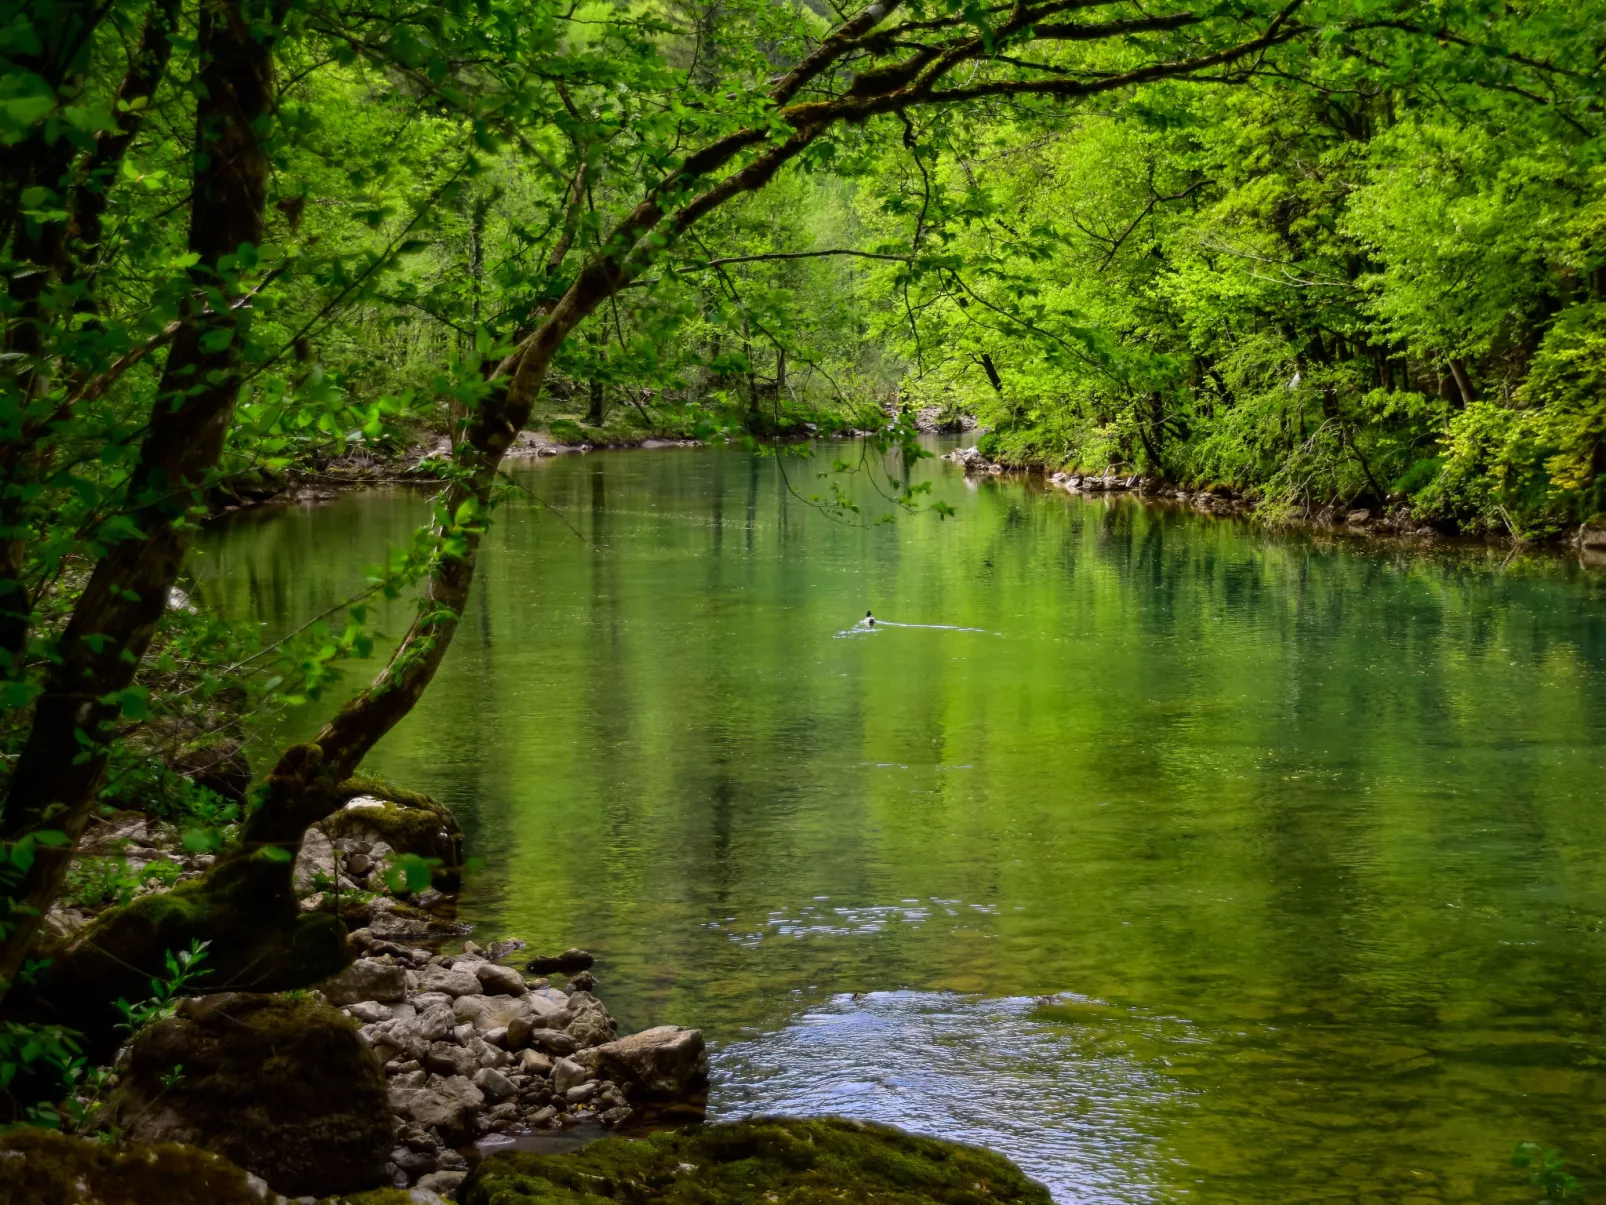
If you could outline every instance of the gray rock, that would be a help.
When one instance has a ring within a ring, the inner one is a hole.
[[[483,996],[461,996],[454,1002],[453,1013],[458,1022],[472,1024],[475,1031],[482,1034],[493,1029],[509,1027],[514,1020],[537,1015],[534,1006],[525,997],[503,995]]]
[[[347,1011],[355,1019],[364,1023],[373,1023],[391,1020],[393,1015],[391,1006],[372,1000],[363,1000],[349,1005]]]
[[[558,1058],[575,1053],[579,1048],[579,1042],[564,1031],[531,1027],[528,1021],[516,1021],[508,1025],[508,1038],[509,1048],[514,1050],[533,1049],[552,1057]]]
[[[573,1020],[564,1028],[580,1047],[600,1046],[615,1039],[615,1027],[603,1004],[588,992],[577,992],[569,996],[568,1008],[575,1012]]]
[[[415,1023],[418,1033],[429,1041],[437,1041],[445,1039],[454,1030],[456,1023],[455,1016],[449,1007],[442,1005],[435,1005],[420,1013]]]
[[[580,1104],[589,1102],[598,1093],[599,1085],[593,1081],[574,1086],[564,1093],[565,1099],[572,1104]]]
[[[307,895],[315,889],[314,880],[320,876],[329,882],[335,882],[338,872],[335,850],[328,837],[315,827],[306,831],[294,865],[293,876],[296,895]]]
[[[549,1076],[553,1067],[553,1061],[550,1056],[534,1050],[526,1049],[519,1055],[519,1066],[524,1073],[544,1077]]]
[[[447,1077],[472,1077],[479,1069],[479,1060],[473,1051],[452,1043],[436,1042],[430,1046],[422,1061],[425,1067],[436,1074]]]
[[[366,958],[359,958],[338,974],[323,981],[319,987],[330,1004],[340,1007],[366,1001],[374,1001],[394,1003],[403,1001],[406,997],[405,970],[401,967]]]
[[[552,1085],[555,1092],[567,1093],[569,1089],[592,1078],[593,1073],[583,1066],[567,1058],[559,1058],[554,1065],[552,1073]]]
[[[490,1067],[484,1067],[473,1078],[473,1082],[481,1091],[488,1100],[499,1103],[516,1095],[516,1088],[508,1078],[500,1071]]]
[[[431,1152],[415,1152],[403,1146],[392,1152],[391,1161],[400,1169],[408,1173],[410,1179],[438,1170],[437,1157]]]
[[[418,1187],[426,1189],[433,1193],[449,1195],[454,1194],[467,1177],[467,1173],[462,1171],[437,1171],[421,1178]]]
[[[449,1143],[464,1140],[474,1132],[474,1118],[486,1104],[483,1094],[468,1078],[460,1076],[432,1079],[423,1089],[391,1089],[390,1100],[393,1111],[424,1129],[435,1128]]]
[[[598,1066],[602,1075],[621,1084],[632,1098],[679,1098],[701,1088],[707,1081],[707,1060],[705,1043],[700,1031],[671,1026],[660,1026],[605,1044],[597,1049]]]
[[[419,974],[419,992],[442,992],[453,997],[482,995],[484,990],[478,978],[468,971],[431,965]]]
[[[421,1014],[427,1010],[436,1006],[442,1006],[450,1010],[454,1002],[454,997],[442,992],[429,992],[421,991],[411,997],[409,1001],[417,1010]]]
[[[474,971],[486,995],[501,995],[522,996],[528,989],[520,973],[513,968],[486,962],[474,966]]]
[[[453,1027],[451,1034],[452,1040],[460,1045],[466,1043],[476,1036],[476,1032],[472,1023],[464,1022]]]

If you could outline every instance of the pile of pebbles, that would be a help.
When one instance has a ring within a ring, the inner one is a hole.
[[[417,1186],[450,1196],[466,1175],[469,1162],[461,1150],[492,1135],[515,1136],[591,1122],[613,1127],[633,1116],[632,1098],[693,1094],[706,1080],[706,1061],[700,1032],[665,1026],[618,1041],[617,1023],[594,993],[591,955],[577,949],[529,965],[573,974],[565,990],[501,962],[524,943],[496,943],[485,949],[468,940],[455,955],[409,947],[360,928],[350,936],[363,953],[349,968],[320,986],[325,998],[360,1023],[359,1037],[377,1055],[387,1076],[398,1141],[386,1168],[398,1188]]]
[[[294,883],[303,911],[319,911],[331,906],[331,896],[394,896],[420,908],[433,909],[449,897],[432,886],[415,893],[403,889],[395,890],[386,878],[396,851],[384,840],[372,841],[358,837],[344,837],[332,840],[317,827],[307,829],[294,869]],[[359,797],[347,804],[348,809],[363,806],[371,801]],[[382,801],[373,799],[372,806],[382,806]]]

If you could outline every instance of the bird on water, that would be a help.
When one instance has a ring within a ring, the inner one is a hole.
[[[874,627],[876,622],[871,611],[867,610],[863,623],[869,627]]]

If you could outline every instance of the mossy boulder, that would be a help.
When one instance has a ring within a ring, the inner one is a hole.
[[[243,1170],[226,1159],[193,1146],[174,1144],[113,1146],[30,1127],[18,1127],[0,1135],[0,1205],[83,1205],[89,1201],[109,1205],[260,1205],[262,1197],[251,1190]]]
[[[393,1132],[386,1083],[377,1058],[359,1039],[354,1022],[315,997],[226,993],[183,1001],[177,1014],[142,1031],[131,1043],[113,1105],[115,1118],[129,1139],[138,1142],[181,1142],[206,1148],[261,1176],[277,1191],[293,1196],[348,1192],[382,1185]]]
[[[759,1118],[737,1123],[706,1126],[678,1133],[660,1133],[641,1140],[609,1137],[568,1155],[542,1155],[512,1152],[495,1155],[482,1162],[458,1193],[460,1205],[598,1205],[617,1201],[640,1205],[838,1205],[847,1200],[859,1205],[1050,1205],[1050,1194],[1001,1155],[968,1146],[909,1134],[893,1128],[838,1119]]]
[[[432,876],[432,886],[445,893],[460,890],[463,858],[463,833],[452,811],[430,797],[375,778],[357,777],[344,782],[339,791],[340,808],[322,822],[320,826],[330,839],[354,838],[372,843],[383,842],[396,852],[437,860]]]

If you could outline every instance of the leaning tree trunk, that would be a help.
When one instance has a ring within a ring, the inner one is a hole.
[[[247,0],[204,0],[196,32],[199,58],[196,149],[189,247],[199,258],[189,275],[193,287],[165,366],[137,467],[130,480],[125,503],[141,534],[118,543],[98,561],[60,641],[59,659],[35,708],[30,734],[14,771],[0,826],[0,838],[9,842],[45,828],[66,832],[68,844],[40,849],[17,894],[0,945],[0,992],[22,966],[44,912],[54,900],[99,788],[122,692],[131,684],[181,568],[187,541],[183,521],[220,457],[240,383],[243,310],[225,303],[240,293],[236,275],[221,262],[245,243],[261,243],[270,165],[259,130],[273,103],[271,41],[262,34],[266,7]],[[268,29],[278,26],[282,0],[275,0]],[[209,308],[203,299],[208,291],[226,302]]]

